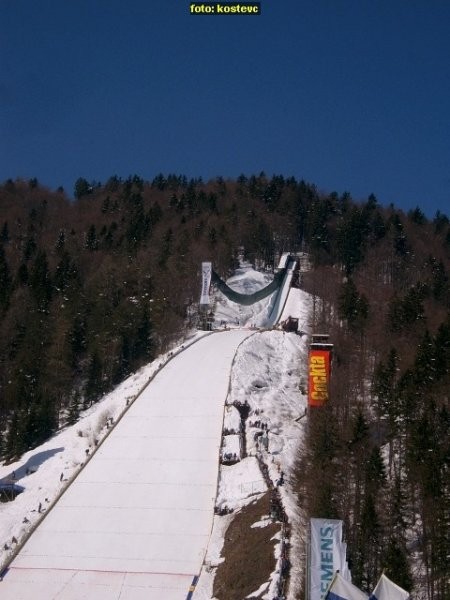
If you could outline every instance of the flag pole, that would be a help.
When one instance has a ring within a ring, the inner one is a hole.
[[[336,578],[339,573],[339,570],[336,570],[332,579],[327,588],[325,593],[323,597],[323,600],[326,600],[329,592],[331,588],[334,583]]]

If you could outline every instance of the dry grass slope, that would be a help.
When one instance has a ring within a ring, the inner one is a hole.
[[[270,508],[270,494],[267,493],[258,500],[239,511],[226,532],[222,556],[226,559],[219,566],[215,577],[213,595],[219,600],[242,600],[260,587],[263,583],[268,581],[271,574],[275,568],[274,546],[276,542],[272,538],[281,528],[279,523],[272,523],[265,527],[250,527],[263,517],[268,516]]]

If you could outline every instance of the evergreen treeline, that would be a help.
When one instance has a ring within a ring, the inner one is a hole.
[[[70,201],[61,189],[54,193],[36,181],[6,181],[0,188],[0,459],[11,460],[47,439],[59,427],[76,422],[80,409],[88,407],[119,381],[163,350],[191,323],[199,292],[200,261],[211,259],[217,272],[226,277],[236,265],[236,258],[242,251],[248,260],[268,267],[282,251],[308,251],[313,267],[301,284],[314,295],[314,326],[317,332],[329,332],[335,345],[330,405],[310,414],[308,438],[299,467],[299,501],[310,516],[344,518],[354,581],[370,589],[383,568],[405,589],[413,584],[426,591],[426,597],[441,600],[449,597],[449,439],[450,293],[449,289],[450,225],[447,216],[439,213],[431,221],[418,209],[407,213],[379,206],[374,195],[357,204],[348,194],[322,194],[311,184],[280,176],[269,178],[262,174],[225,182],[221,177],[207,183],[175,175],[159,175],[150,183],[135,175],[125,180],[113,176],[103,185],[80,178],[75,185],[75,201]]]
[[[382,571],[407,590],[415,590],[414,598],[444,600],[450,598],[450,421],[449,406],[450,384],[450,291],[449,278],[450,238],[448,217],[438,213],[431,223],[418,208],[406,215],[392,208],[381,210],[372,196],[366,203],[357,205],[344,198],[323,199],[324,220],[318,236],[309,241],[316,267],[305,276],[305,288],[314,295],[314,322],[316,331],[330,333],[334,348],[330,403],[322,409],[310,411],[305,454],[300,458],[298,487],[301,500],[308,508],[308,515],[343,519],[346,526],[349,559],[354,582],[369,591],[373,589]]]

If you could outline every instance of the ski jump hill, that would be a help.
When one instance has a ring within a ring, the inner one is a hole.
[[[216,494],[224,407],[234,355],[239,345],[254,332],[246,329],[232,329],[207,335],[177,355],[164,366],[130,406],[72,483],[44,518],[4,572],[0,586],[0,599],[9,600],[182,600],[190,596],[191,584],[201,569],[211,532]],[[279,319],[288,296],[294,264],[289,264],[278,290],[267,325],[272,325]]]

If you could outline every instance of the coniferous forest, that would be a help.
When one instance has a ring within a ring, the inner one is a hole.
[[[444,213],[429,218],[418,208],[407,213],[380,205],[374,196],[355,202],[350,194],[324,193],[303,180],[261,175],[205,182],[176,175],[159,175],[151,182],[134,175],[125,180],[113,176],[103,184],[77,179],[72,201],[62,189],[51,191],[35,180],[8,180],[0,186],[0,460],[10,461],[49,438],[58,428],[77,422],[78,414],[143,364],[149,362],[195,324],[201,260],[212,260],[215,270],[224,277],[230,275],[240,255],[265,268],[273,267],[280,252],[307,252],[312,268],[302,276],[301,286],[313,296],[312,328],[329,334],[334,348],[330,403],[310,413],[308,433],[298,464],[297,499],[307,515],[344,519],[353,581],[362,588],[373,588],[382,570],[404,588],[425,590],[427,599],[450,599],[450,415],[450,221]]]

